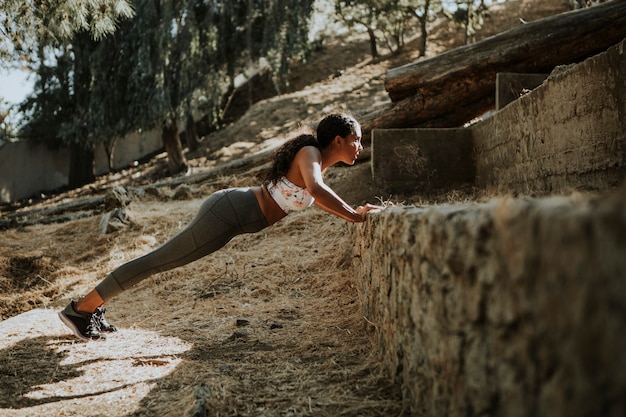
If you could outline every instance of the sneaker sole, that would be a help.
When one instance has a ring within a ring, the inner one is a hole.
[[[74,323],[65,315],[63,311],[62,311],[58,313],[58,315],[62,322],[71,330],[72,330],[73,334],[78,338],[85,341],[96,340],[105,339],[104,335],[103,335],[98,339],[94,339],[83,336],[78,329]]]

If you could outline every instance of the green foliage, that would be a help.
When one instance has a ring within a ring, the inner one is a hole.
[[[4,142],[9,142],[13,140],[15,135],[14,132],[14,127],[12,119],[12,108],[4,100],[0,98],[0,148],[3,146]]]
[[[598,4],[604,3],[611,0],[569,0],[572,9],[577,9],[591,7]]]
[[[252,54],[251,59],[263,56],[267,59],[273,74],[274,83],[278,91],[287,86],[287,77],[290,60],[295,57],[305,58],[309,50],[309,41],[308,37],[309,27],[309,20],[313,12],[313,0],[279,0],[267,1],[257,0],[257,2],[263,4],[262,13],[258,15],[254,22],[253,32],[263,32],[263,42],[258,49],[258,55]]]
[[[425,25],[434,14],[441,10],[441,0],[335,0],[335,9],[338,16],[351,28],[364,28],[369,34],[372,47],[372,55],[377,56],[376,44],[384,40],[389,50],[393,51],[401,49],[404,45],[407,28],[411,27],[411,21],[417,17],[419,25]]]
[[[456,0],[457,9],[452,12],[451,17],[454,22],[464,28],[465,34],[465,43],[467,44],[472,43],[477,32],[481,28],[484,23],[484,18],[487,13],[487,8],[485,4],[485,0]]]
[[[185,119],[191,114],[201,112],[209,116],[209,124],[218,125],[226,93],[233,87],[235,77],[251,66],[257,65],[260,58],[266,58],[274,75],[277,89],[285,85],[290,61],[294,56],[305,56],[308,45],[308,20],[312,11],[312,0],[235,0],[227,2],[208,0],[134,0],[135,18],[120,21],[116,32],[99,41],[80,33],[62,47],[62,56],[70,61],[54,70],[63,73],[50,77],[46,74],[52,70],[41,58],[35,96],[28,101],[29,134],[37,135],[37,126],[50,122],[49,115],[56,114],[48,106],[72,110],[57,116],[54,137],[66,143],[87,142],[106,142],[139,129],[148,129]],[[47,98],[54,88],[66,104],[62,106]],[[63,77],[69,78],[69,83],[59,82]]]
[[[51,147],[56,148],[63,143],[61,132],[66,121],[71,119],[75,107],[70,95],[72,79],[69,75],[72,68],[72,60],[68,48],[62,47],[54,50],[47,57],[45,52],[46,48],[39,48],[38,53],[41,64],[38,70],[38,76],[34,87],[38,94],[27,98],[19,107],[22,117],[23,126],[20,132],[20,137],[31,140],[45,142]]]
[[[134,12],[128,0],[49,0],[45,1],[27,0],[4,0],[0,5],[0,63],[6,64],[17,59],[30,61],[34,56],[40,44],[57,44],[70,38],[78,32],[85,31],[89,32],[94,39],[101,39],[114,31],[119,21],[132,17]]]

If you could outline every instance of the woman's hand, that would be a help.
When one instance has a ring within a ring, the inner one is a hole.
[[[356,211],[361,217],[361,221],[365,221],[367,213],[371,211],[375,211],[376,212],[382,210],[384,207],[371,204],[368,203],[363,206],[361,206],[357,207]]]

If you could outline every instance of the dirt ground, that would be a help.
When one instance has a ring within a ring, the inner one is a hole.
[[[291,215],[262,233],[237,237],[225,248],[190,265],[151,277],[107,304],[109,320],[121,328],[104,341],[82,343],[70,335],[55,314],[70,300],[88,292],[112,268],[156,247],[190,220],[205,196],[220,187],[256,185],[259,181],[248,171],[211,183],[195,185],[182,194],[173,189],[156,196],[146,194],[135,197],[129,207],[132,223],[122,231],[99,235],[99,216],[58,224],[31,226],[0,231],[0,416],[191,416],[195,407],[204,407],[210,416],[407,416],[401,401],[401,388],[387,377],[371,344],[372,327],[361,314],[352,268],[352,246],[348,231],[354,226],[314,208]],[[224,162],[264,150],[281,142],[301,123],[312,122],[329,109],[344,108],[356,113],[388,100],[382,83],[386,69],[414,60],[416,52],[411,43],[403,54],[372,61],[363,38],[350,41],[331,41],[294,74],[294,92],[258,102],[234,124],[205,138],[201,149],[187,155],[193,172],[200,172]],[[351,204],[382,201],[391,204],[432,204],[441,201],[476,198],[469,189],[438,196],[391,196],[373,186],[366,161],[353,167],[336,167],[327,172],[327,182]],[[166,158],[161,154],[147,164],[100,178],[95,184],[48,198],[40,206],[100,192],[116,184],[134,188],[164,178]],[[512,1],[496,5],[485,29],[488,35],[518,24],[519,16],[527,20],[567,10],[567,1]],[[430,45],[429,56],[459,44],[460,33],[437,31]]]

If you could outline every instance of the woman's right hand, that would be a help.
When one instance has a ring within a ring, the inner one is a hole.
[[[366,219],[366,216],[368,212],[373,211],[379,211],[383,209],[384,207],[371,204],[368,203],[363,206],[360,206],[356,208],[357,213],[361,216],[361,220],[363,223]]]

